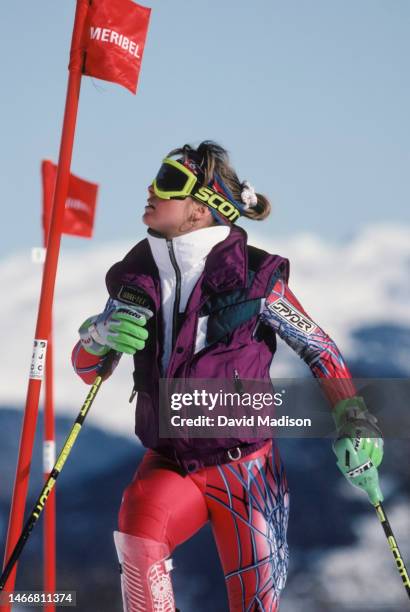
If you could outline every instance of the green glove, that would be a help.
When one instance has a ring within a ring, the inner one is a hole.
[[[103,313],[89,318],[82,324],[79,330],[82,345],[86,351],[94,355],[103,356],[112,349],[122,353],[133,354],[138,350],[142,350],[145,346],[145,342],[148,338],[148,332],[145,327],[147,320],[153,315],[150,310],[137,306],[129,305],[114,299],[109,299]]]
[[[366,492],[372,504],[376,504],[384,500],[380,489],[377,469],[383,458],[383,441],[381,432],[376,424],[377,420],[375,416],[370,414],[362,397],[353,397],[341,401],[335,406],[333,414],[337,429],[337,438],[333,444],[333,449],[336,455],[338,467],[350,483]]]

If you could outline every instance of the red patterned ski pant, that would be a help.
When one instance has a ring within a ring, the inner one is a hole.
[[[286,535],[288,516],[288,492],[285,474],[276,447],[272,452],[272,443],[268,442],[265,446],[242,459],[225,464],[204,468],[192,474],[183,475],[177,464],[152,450],[147,451],[131,483],[125,490],[119,514],[119,530],[131,535],[166,544],[170,552],[193,535],[209,520],[212,528],[225,577],[230,612],[274,612],[278,609],[279,595],[285,584],[288,562]]]

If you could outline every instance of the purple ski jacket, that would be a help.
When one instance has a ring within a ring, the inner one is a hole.
[[[265,333],[254,333],[259,325],[260,302],[265,299],[278,278],[288,279],[288,260],[248,246],[246,231],[233,226],[227,238],[214,246],[207,256],[205,267],[191,294],[185,311],[179,323],[167,369],[163,374],[164,378],[232,379],[236,377],[269,381],[269,370],[276,348],[275,332],[267,328]],[[134,389],[138,392],[135,416],[135,432],[144,445],[176,460],[184,471],[193,472],[205,466],[229,461],[227,452],[239,446],[249,452],[263,445],[266,440],[251,440],[232,438],[161,439],[158,434],[160,363],[163,346],[163,332],[161,306],[160,277],[147,238],[138,243],[122,260],[111,267],[106,276],[107,289],[112,298],[120,298],[128,288],[140,294],[155,314],[148,324],[150,335],[145,349],[134,354]],[[196,332],[199,316],[208,316],[207,340],[204,348],[194,355]]]

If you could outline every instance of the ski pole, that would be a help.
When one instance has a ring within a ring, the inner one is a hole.
[[[70,432],[59,455],[51,473],[42,490],[15,546],[4,568],[0,578],[0,593],[4,588],[8,578],[20,556],[27,540],[34,526],[37,522],[45,506],[47,499],[55,484],[56,480],[62,469],[70,453],[89,410],[96,396],[105,376],[112,364],[117,352],[112,349],[107,355],[88,393],[84,403]]]
[[[381,502],[380,502],[375,505],[376,512],[384,531],[390,548],[395,559],[396,565],[406,590],[408,596],[410,599],[410,579],[392,530]]]

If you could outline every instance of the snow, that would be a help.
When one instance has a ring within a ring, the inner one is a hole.
[[[376,516],[359,520],[355,530],[358,537],[357,544],[353,546],[336,549],[320,560],[317,567],[321,580],[322,597],[330,604],[335,601],[347,608],[359,609],[364,604],[371,610],[379,610],[382,602],[383,610],[404,608],[407,598],[404,586],[397,570],[395,559],[392,554],[381,526]],[[408,530],[408,501],[396,504],[394,508],[386,510],[404,559],[408,559],[410,551],[409,547]]]
[[[409,281],[410,263],[410,227],[383,224],[370,226],[342,245],[335,245],[320,238],[306,234],[298,235],[287,241],[276,240],[271,245],[264,240],[259,241],[260,248],[276,252],[289,258],[291,263],[289,285],[313,319],[331,335],[347,355],[355,349],[350,332],[353,328],[378,323],[410,325],[410,285]],[[317,298],[324,295],[323,300]]]

